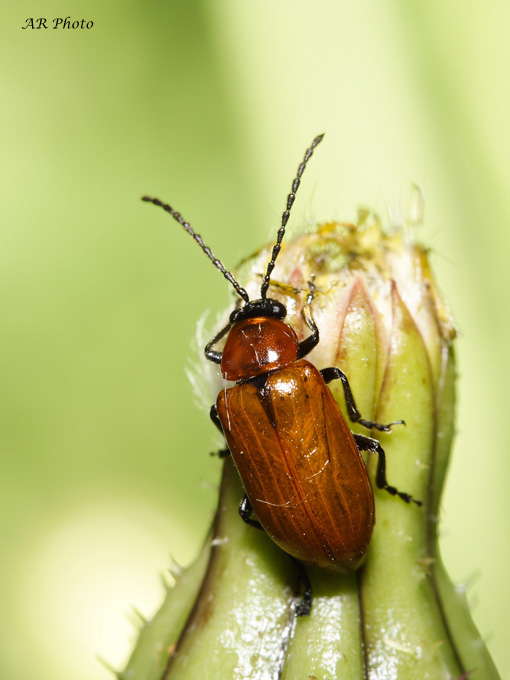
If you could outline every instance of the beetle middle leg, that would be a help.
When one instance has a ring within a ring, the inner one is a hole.
[[[408,493],[398,491],[397,488],[388,484],[386,474],[386,455],[378,440],[359,434],[353,434],[355,441],[360,451],[369,451],[378,455],[378,462],[376,476],[376,484],[378,488],[383,489],[392,495],[397,495],[407,503],[413,502],[420,507],[423,503],[415,499]]]
[[[246,494],[244,494],[239,506],[239,514],[245,523],[257,529],[264,530],[259,521],[251,519],[252,509],[251,504]],[[223,430],[219,419],[217,406],[213,404],[210,410],[210,418],[223,435]],[[219,457],[222,458],[230,454],[229,448],[225,448],[218,452]]]
[[[347,377],[343,371],[336,367],[330,367],[320,370],[321,374],[327,384],[336,379],[340,379],[342,383],[348,415],[351,421],[360,424],[369,429],[375,429],[379,431],[390,432],[392,426],[401,424],[405,425],[405,421],[401,420],[394,421],[386,425],[361,418],[361,414],[356,405]]]
[[[223,430],[218,416],[218,412],[216,404],[212,404],[210,411],[210,420],[214,423],[223,436]],[[230,450],[226,447],[215,452],[212,452],[211,455],[216,455],[220,458],[224,458],[230,454]]]
[[[252,510],[252,506],[246,494],[244,494],[243,498],[239,506],[239,513],[244,522],[248,525],[263,531],[263,528],[259,521],[255,520],[251,518]]]

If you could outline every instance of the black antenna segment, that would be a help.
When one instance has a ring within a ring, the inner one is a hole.
[[[274,268],[276,260],[281,248],[281,244],[285,233],[285,229],[290,215],[290,211],[294,202],[297,191],[300,185],[300,181],[308,161],[311,157],[315,149],[324,137],[324,133],[316,136],[310,147],[307,149],[303,159],[298,169],[297,174],[292,184],[292,189],[287,198],[287,203],[286,210],[283,212],[281,226],[277,234],[277,240],[273,248],[271,258],[267,266],[266,273],[263,280],[260,291],[261,295],[261,299],[266,299],[266,296],[270,281],[271,274]]]
[[[143,196],[142,201],[150,203],[160,207],[171,215],[193,238],[212,262],[213,264],[233,286],[237,294],[247,303],[249,302],[249,296],[245,289],[241,287],[230,272],[226,270],[221,261],[217,259],[209,247],[205,245],[200,235],[194,231],[190,224],[184,220],[180,213],[176,211],[169,205],[164,203],[158,199],[147,196]]]

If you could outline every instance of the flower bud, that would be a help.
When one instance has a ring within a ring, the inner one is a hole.
[[[302,341],[310,333],[305,316],[310,311],[319,329],[320,343],[306,358],[321,369],[337,365],[345,372],[362,418],[380,423],[405,422],[388,432],[369,431],[346,418],[353,431],[378,438],[386,453],[388,483],[422,502],[421,508],[376,487],[374,453],[366,460],[376,500],[376,523],[364,564],[356,573],[340,575],[309,568],[314,594],[310,616],[296,618],[297,573],[290,559],[263,533],[241,522],[237,509],[244,490],[229,456],[225,461],[218,509],[210,537],[196,563],[182,573],[151,625],[143,630],[133,656],[121,678],[212,678],[310,678],[354,680],[454,678],[497,679],[497,673],[464,604],[450,582],[439,557],[437,542],[438,510],[454,428],[455,368],[452,344],[456,332],[451,313],[436,289],[424,247],[407,243],[401,231],[385,234],[376,215],[361,211],[357,224],[326,223],[283,244],[267,295],[286,304],[287,320]],[[251,299],[256,299],[271,250],[267,247],[242,264],[239,276]],[[347,418],[343,387],[338,379],[328,385]],[[313,291],[313,299],[307,308],[307,298]]]

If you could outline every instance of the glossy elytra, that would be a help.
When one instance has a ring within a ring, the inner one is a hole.
[[[246,492],[240,504],[240,516],[250,525],[263,529],[297,564],[305,589],[303,599],[296,609],[298,615],[309,614],[311,606],[311,587],[303,565],[311,565],[339,573],[356,571],[364,559],[375,522],[374,496],[361,451],[370,451],[378,455],[376,485],[407,502],[421,503],[387,483],[385,453],[378,441],[368,436],[352,433],[327,385],[332,380],[341,379],[349,418],[369,429],[388,431],[401,420],[386,425],[362,419],[356,405],[346,376],[337,366],[320,370],[304,358],[319,342],[319,331],[312,316],[311,307],[315,289],[312,283],[302,314],[311,334],[302,341],[285,321],[287,310],[281,302],[267,297],[272,272],[279,253],[292,206],[306,165],[324,135],[318,135],[307,150],[295,177],[260,290],[260,300],[250,300],[248,294],[204,243],[200,235],[170,205],[146,196],[141,199],[163,208],[189,233],[233,287],[244,303],[232,312],[228,323],[205,347],[205,357],[221,366],[223,377],[236,385],[221,390],[211,410],[211,418],[223,433]],[[227,335],[222,352],[214,348]]]

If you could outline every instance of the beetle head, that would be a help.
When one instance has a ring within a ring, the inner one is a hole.
[[[230,315],[230,323],[234,324],[243,320],[256,317],[265,317],[283,320],[287,314],[287,310],[284,304],[276,300],[265,298],[257,300],[250,301],[240,308],[234,310]]]

